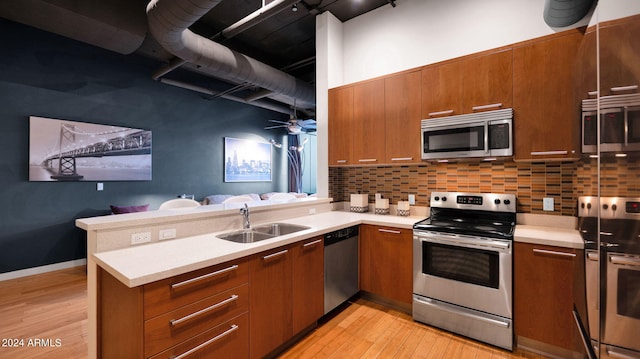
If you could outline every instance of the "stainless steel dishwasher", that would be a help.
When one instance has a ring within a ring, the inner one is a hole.
[[[354,226],[325,234],[324,241],[324,314],[329,312],[347,300],[359,291],[358,280],[358,226]]]

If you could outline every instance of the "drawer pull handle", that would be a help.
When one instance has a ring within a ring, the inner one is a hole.
[[[375,162],[378,160],[374,158],[372,159],[363,159],[357,160],[360,162]]]
[[[567,257],[576,257],[576,254],[572,253],[562,252],[552,251],[540,249],[533,249],[533,252],[538,253],[552,255]]]
[[[393,234],[401,234],[401,232],[396,230],[381,229],[381,228],[377,230],[380,232],[381,232]]]
[[[205,347],[230,334],[238,329],[238,325],[234,324],[230,326],[230,328],[218,335],[195,347],[177,356],[171,356],[170,359],[182,359]]]
[[[268,255],[262,257],[263,260],[268,260],[282,255],[287,253],[288,251],[289,250],[285,250],[278,252]]]
[[[303,247],[307,247],[312,246],[321,242],[323,241],[321,240],[315,240],[315,241],[303,244]]]
[[[338,160],[335,162],[340,163],[347,163],[347,160]]]
[[[234,294],[229,298],[208,307],[178,319],[169,321],[172,326],[175,326],[201,315],[213,310],[229,304],[237,300],[239,295]]]
[[[397,158],[391,158],[391,161],[408,161],[413,160],[413,157],[401,157]]]
[[[493,103],[495,104],[490,104],[486,105],[476,106],[472,107],[473,112],[474,111],[488,109],[494,108],[498,108],[502,107],[502,103]]]
[[[626,91],[637,90],[638,89],[638,85],[630,85],[632,86],[628,86],[614,87],[610,88],[611,92],[619,92]]]
[[[533,156],[537,156],[556,155],[564,155],[568,154],[568,151],[564,150],[558,150],[554,151],[534,151],[529,153]]]
[[[188,285],[198,281],[203,280],[232,271],[238,269],[239,265],[233,265],[229,267],[224,269],[223,269],[204,275],[194,278],[181,282],[170,285],[172,289],[176,289],[186,285]]]
[[[454,110],[444,110],[446,111],[442,111],[432,112],[428,113],[428,117],[453,114],[454,112]]]

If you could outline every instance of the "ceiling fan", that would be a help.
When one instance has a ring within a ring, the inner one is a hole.
[[[296,113],[295,101],[294,100],[293,114],[288,121],[283,121],[272,119],[268,121],[279,124],[278,125],[270,126],[264,128],[267,129],[286,128],[288,133],[288,134],[295,135],[302,133],[308,133],[316,131],[316,120],[312,119],[298,119]]]
[[[286,128],[287,130],[288,134],[295,134],[315,132],[316,130],[316,121],[313,119],[305,119],[307,120],[296,119],[295,117],[291,117],[288,121],[270,120],[268,121],[279,124],[277,125],[265,127],[265,129]]]

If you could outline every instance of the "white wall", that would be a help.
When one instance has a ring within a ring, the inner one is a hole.
[[[387,5],[344,23],[344,48],[343,85],[433,63],[550,34],[560,30],[587,25],[590,14],[579,22],[567,28],[555,29],[548,26],[543,19],[544,0],[397,0],[395,8]]]

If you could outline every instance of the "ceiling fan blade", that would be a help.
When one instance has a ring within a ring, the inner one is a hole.
[[[277,125],[275,126],[269,126],[263,128],[265,129],[269,129],[282,128],[286,128],[289,126],[285,125]]]
[[[286,121],[281,121],[272,119],[267,121],[275,123],[277,123],[285,125],[287,125],[290,123]]]

